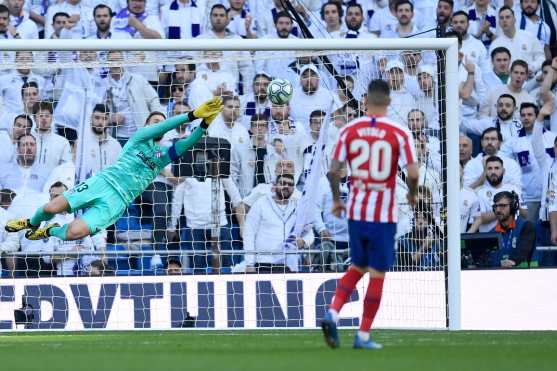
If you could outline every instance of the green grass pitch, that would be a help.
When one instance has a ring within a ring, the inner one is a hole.
[[[164,332],[160,331],[112,332],[48,333],[0,334],[0,369],[8,371],[17,370],[63,371],[146,370],[152,371],[167,370],[259,370],[263,371],[328,370],[346,371],[367,370],[396,370],[459,371],[502,370],[506,371],[557,370],[557,332],[465,332],[429,331],[395,331],[379,330],[374,333],[374,339],[384,344],[385,348],[379,351],[364,351],[351,349],[354,331],[342,330],[341,349],[332,350],[325,346],[320,331],[307,330],[261,331],[194,331]]]

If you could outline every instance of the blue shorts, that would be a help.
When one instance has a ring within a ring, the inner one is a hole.
[[[383,272],[388,271],[393,264],[395,259],[395,243],[396,223],[387,223],[369,222],[348,220],[350,247],[350,254],[352,264],[358,267],[363,268],[369,267]]]

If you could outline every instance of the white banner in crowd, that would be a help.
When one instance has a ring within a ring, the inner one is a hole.
[[[78,278],[58,278],[3,280],[0,284],[0,331],[12,331],[23,326],[16,326],[13,319],[14,310],[20,308],[24,297],[33,310],[34,318],[28,329],[52,329],[67,330],[100,329],[119,330],[142,329],[174,329],[183,327],[188,313],[196,318],[195,327],[221,329],[246,328],[316,328],[333,296],[338,274],[270,274],[266,275],[185,276]],[[444,276],[443,272],[388,273],[382,306],[374,326],[384,328],[394,327],[413,328],[446,328]],[[357,291],[343,309],[341,325],[357,327],[362,308],[362,300],[367,282],[358,283]]]

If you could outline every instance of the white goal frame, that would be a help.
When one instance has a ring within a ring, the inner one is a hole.
[[[201,40],[197,39],[169,40],[84,40],[80,39],[48,40],[6,40],[0,43],[0,51],[107,51],[111,50],[126,51],[209,51],[217,50],[230,51],[308,51],[312,50],[327,51],[371,50],[408,50],[412,49],[441,50],[445,52],[445,62],[446,132],[446,158],[448,164],[458,164],[459,112],[458,101],[458,43],[456,38],[444,39],[418,38],[416,39],[252,39]],[[448,282],[448,292],[447,309],[449,330],[457,330],[461,329],[460,278],[461,274],[459,216],[459,195],[460,187],[458,166],[447,166],[446,172],[447,204],[447,222]]]

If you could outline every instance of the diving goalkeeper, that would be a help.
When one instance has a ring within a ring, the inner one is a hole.
[[[10,220],[5,227],[6,231],[13,232],[29,229],[25,235],[28,240],[39,240],[54,236],[62,240],[78,240],[88,235],[92,235],[116,222],[124,212],[129,204],[148,186],[167,164],[175,160],[196,143],[205,133],[209,125],[222,110],[222,100],[217,97],[204,103],[193,111],[173,117],[157,124],[148,125],[138,130],[128,141],[116,163],[104,169],[84,182],[65,192],[38,209],[30,219],[23,218]],[[187,137],[177,141],[170,147],[161,147],[157,144],[165,133],[195,119],[203,119],[202,123]],[[81,209],[86,209],[82,216],[67,224],[61,226],[55,223],[50,223],[39,229],[42,222],[51,220],[58,212],[74,212]]]

